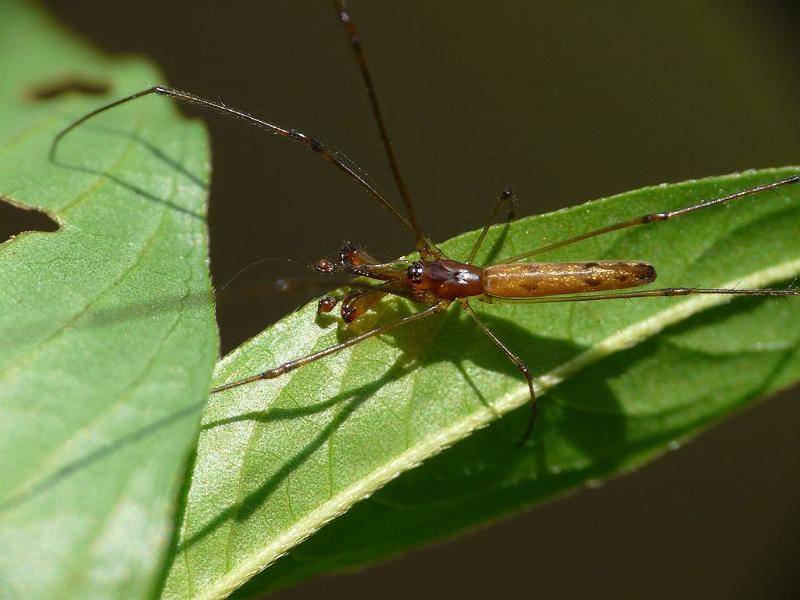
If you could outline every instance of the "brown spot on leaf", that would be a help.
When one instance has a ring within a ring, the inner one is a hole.
[[[74,74],[60,76],[31,85],[23,92],[26,98],[36,101],[48,101],[69,94],[77,94],[91,96],[105,96],[112,90],[109,81],[86,76]]]

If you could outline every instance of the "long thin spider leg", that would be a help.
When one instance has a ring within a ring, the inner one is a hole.
[[[157,85],[111,102],[89,112],[72,122],[56,134],[50,147],[50,159],[54,158],[58,144],[63,137],[78,126],[95,116],[106,111],[136,99],[152,94],[164,96],[213,110],[223,115],[240,119],[252,125],[279,136],[304,144],[349,176],[374,197],[405,227],[417,235],[417,231],[380,192],[357,171],[357,167],[348,165],[335,150],[316,139],[296,129],[282,127],[255,117],[245,112],[228,107],[221,103],[200,97],[191,93],[163,86]]]
[[[344,28],[356,57],[363,81],[367,91],[371,107],[379,132],[384,150],[386,155],[395,181],[408,215],[411,229],[415,235],[417,249],[424,258],[437,254],[434,246],[421,231],[413,207],[408,189],[401,174],[396,156],[388,132],[379,103],[375,87],[355,25],[346,9],[344,0],[332,0],[334,8]]]
[[[504,190],[498,196],[492,211],[478,238],[472,248],[465,262],[466,264],[470,264],[474,259],[487,234],[488,230],[497,214],[503,205],[507,203],[507,221],[512,221],[515,215],[516,199],[513,189],[509,187]]]
[[[210,393],[217,393],[261,380],[275,378],[293,370],[355,345],[367,339],[387,332],[403,325],[423,319],[443,311],[449,306],[449,301],[441,301],[419,312],[380,326],[355,337],[336,344],[300,358],[286,362],[278,366],[249,377],[222,385],[212,389]]]
[[[379,289],[379,286],[361,281],[355,281],[352,277],[344,276],[331,276],[323,278],[308,276],[310,277],[280,277],[263,281],[248,282],[240,284],[234,284],[216,292],[215,297],[218,302],[245,302],[251,304],[280,296],[297,296],[309,298],[336,289],[345,287],[350,289],[365,290]]]
[[[532,376],[526,364],[500,340],[478,316],[471,307],[466,299],[461,301],[461,304],[464,309],[473,319],[484,333],[509,359],[520,372],[525,379],[529,388],[531,413],[526,429],[520,441],[520,445],[525,443],[531,434],[538,414],[538,404],[533,384]]]
[[[628,220],[623,221],[540,247],[519,255],[503,260],[500,264],[512,263],[590,238],[621,229],[662,221],[679,217],[696,211],[715,206],[765,191],[772,190],[782,186],[800,182],[800,175],[795,175],[781,180],[740,191],[729,195],[671,211],[652,213]]]
[[[725,288],[663,288],[633,292],[602,294],[586,294],[531,298],[486,298],[487,302],[539,304],[563,302],[573,302],[616,299],[700,295],[760,296],[773,297],[800,296],[800,290],[786,289],[747,289]]]

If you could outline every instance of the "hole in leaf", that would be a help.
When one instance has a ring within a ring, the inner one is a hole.
[[[60,76],[51,80],[38,83],[28,88],[25,95],[30,99],[37,101],[48,101],[69,94],[78,94],[92,96],[102,96],[108,94],[111,88],[109,81],[73,74]]]
[[[59,226],[53,219],[44,213],[34,209],[21,208],[8,199],[0,197],[0,243],[5,242],[26,231],[33,231],[54,232],[58,230]]]

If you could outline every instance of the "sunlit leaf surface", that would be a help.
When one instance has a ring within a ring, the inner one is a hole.
[[[183,502],[178,536],[163,595],[170,598],[215,598],[228,594],[256,573],[268,568],[239,593],[255,594],[319,572],[361,564],[480,523],[514,509],[633,468],[754,399],[793,383],[800,375],[797,341],[800,331],[798,299],[736,299],[716,295],[547,305],[475,305],[488,324],[537,373],[543,409],[533,437],[524,449],[516,447],[527,418],[527,390],[519,374],[456,305],[446,314],[367,342],[282,377],[213,396],[205,410],[197,455]],[[629,259],[651,261],[659,272],[658,286],[747,287],[787,284],[800,270],[800,186],[795,185],[673,221],[622,231],[582,242],[542,257],[553,260]],[[650,188],[494,228],[478,262],[511,255],[629,217],[687,205],[784,177],[797,171],[787,168]],[[332,320],[315,321],[313,303],[284,319],[225,358],[217,368],[217,383],[237,379],[328,345],[351,334]],[[410,313],[411,305],[390,299],[361,328]],[[476,235],[470,232],[441,246],[454,258],[465,258]],[[402,473],[401,477],[299,546],[306,538]]]
[[[0,11],[0,197],[19,205],[44,211],[61,225],[56,233],[27,232],[0,246],[0,565],[0,598],[144,598],[157,586],[162,561],[169,544],[174,506],[218,349],[208,278],[205,212],[208,154],[203,128],[179,118],[168,102],[145,100],[97,119],[65,138],[53,161],[48,159],[49,144],[57,131],[89,108],[159,80],[159,74],[140,60],[108,61],[57,28],[29,4],[5,0]]]

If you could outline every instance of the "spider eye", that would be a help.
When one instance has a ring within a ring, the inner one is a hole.
[[[423,275],[423,266],[422,261],[416,261],[410,265],[407,269],[407,277],[411,282],[416,284],[421,283]]]
[[[345,242],[339,252],[339,263],[346,265],[358,265],[360,262],[358,255],[358,248],[350,242]]]

